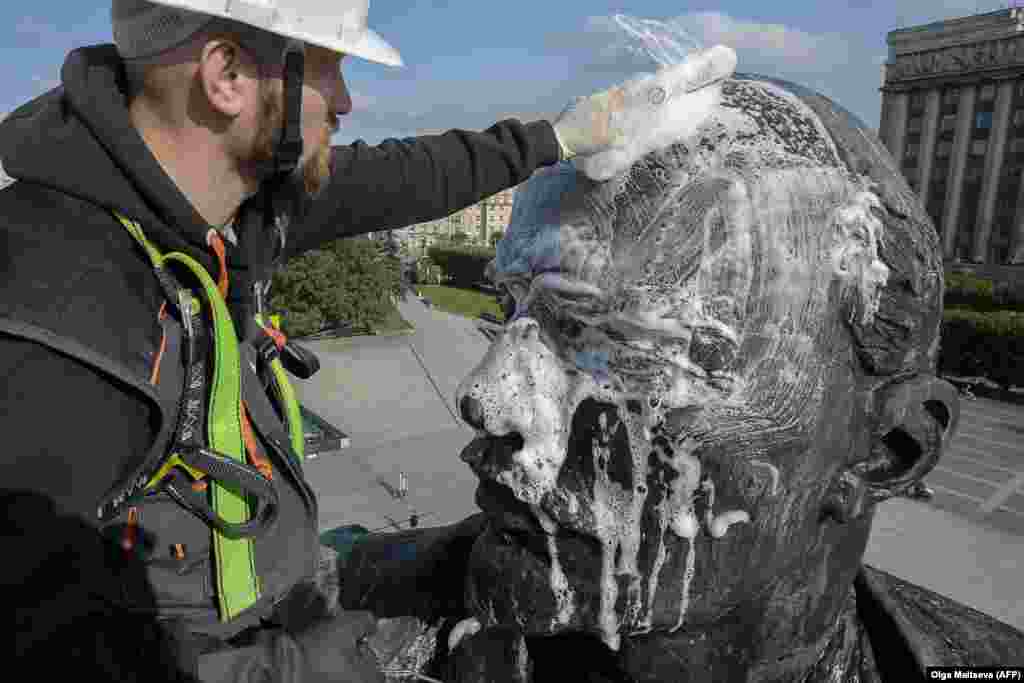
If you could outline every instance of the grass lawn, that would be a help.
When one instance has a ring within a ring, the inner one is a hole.
[[[417,289],[423,297],[430,299],[433,305],[446,312],[475,319],[483,312],[489,313],[502,320],[503,314],[494,296],[474,290],[437,285],[417,285]]]
[[[414,329],[412,325],[405,320],[394,305],[390,306],[387,314],[383,320],[373,326],[375,334],[383,334],[394,333]]]

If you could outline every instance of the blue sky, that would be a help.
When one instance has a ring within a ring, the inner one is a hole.
[[[386,138],[438,132],[453,128],[481,129],[508,115],[528,120],[555,116],[573,97],[607,87],[640,70],[654,68],[612,49],[619,35],[610,30],[609,16],[619,13],[647,19],[675,20],[703,45],[723,43],[738,51],[739,70],[769,74],[795,81],[834,98],[875,128],[879,121],[881,66],[886,54],[885,33],[895,28],[1002,8],[1013,3],[969,0],[802,0],[693,2],[660,0],[606,2],[602,0],[518,0],[512,3],[489,0],[372,0],[369,24],[400,50],[407,66],[396,69],[352,59],[343,67],[355,105],[334,141],[339,144],[361,139],[374,144]],[[42,0],[36,3],[8,2],[0,3],[0,114],[58,84],[60,68],[67,53],[76,46],[110,42],[109,0]]]

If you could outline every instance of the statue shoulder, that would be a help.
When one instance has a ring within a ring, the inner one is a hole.
[[[464,605],[464,582],[469,555],[475,541],[487,522],[481,513],[451,525],[368,536],[357,543],[341,572],[341,606],[346,609],[361,609],[373,611],[378,617],[395,617],[414,616],[428,623],[435,623],[444,617],[462,618],[466,613]]]
[[[928,666],[977,666],[1024,665],[1024,633],[992,617],[930,590],[864,564],[855,581],[858,616],[869,639],[877,666],[883,671],[896,662],[912,663],[921,668]]]

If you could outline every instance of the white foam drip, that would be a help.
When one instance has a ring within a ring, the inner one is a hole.
[[[863,191],[858,193],[848,202],[834,211],[834,221],[837,231],[837,241],[831,253],[833,271],[836,277],[859,290],[863,308],[861,315],[861,324],[868,324],[877,312],[880,302],[881,289],[888,281],[889,269],[879,258],[878,248],[884,225],[871,209],[881,210],[883,204],[873,192]]]
[[[732,524],[751,521],[748,512],[741,510],[729,510],[718,515],[714,515],[715,489],[714,482],[710,479],[705,479],[702,484],[702,488],[706,491],[708,499],[707,508],[705,515],[705,524],[711,536],[715,538],[722,538]]]
[[[481,627],[480,621],[476,618],[467,618],[457,623],[449,635],[448,640],[448,648],[449,652],[455,649],[464,637],[473,635],[480,631]]]
[[[549,536],[556,533],[557,529],[557,523],[538,505],[532,505],[531,508],[535,516],[545,533]]]
[[[561,566],[555,536],[550,535],[546,537],[551,563],[549,578],[550,584],[556,604],[555,613],[552,618],[551,628],[555,629],[560,626],[568,625],[575,612],[575,595]]]
[[[688,548],[686,562],[681,589],[679,616],[677,622],[671,630],[672,633],[677,630],[683,625],[686,613],[688,609],[690,597],[689,593],[690,585],[694,575],[695,559],[695,540],[696,532],[693,536],[688,538]]]
[[[771,488],[771,495],[773,496],[777,495],[777,488],[780,474],[777,467],[769,463],[757,460],[749,460],[749,465],[768,468],[771,476],[772,487]]]

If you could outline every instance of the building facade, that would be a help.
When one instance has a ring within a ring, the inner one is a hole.
[[[888,34],[889,55],[885,67],[879,136],[900,166],[905,177],[920,197],[941,236],[944,258],[949,262],[1001,265],[1024,264],[1024,45],[1024,10],[1016,8],[893,31]]]
[[[466,235],[466,244],[489,246],[494,235],[507,229],[516,188],[509,188],[467,208],[443,218],[411,226],[394,232],[408,254],[418,256],[425,255],[430,246],[437,242],[451,240],[458,232]]]

